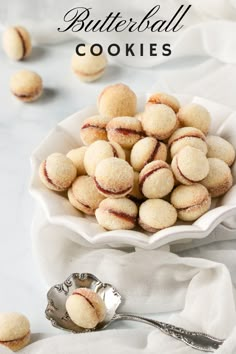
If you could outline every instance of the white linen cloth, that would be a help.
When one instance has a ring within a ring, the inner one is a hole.
[[[76,244],[76,235],[61,227],[49,224],[40,210],[33,227],[33,250],[36,254],[47,283],[54,284],[61,282],[72,272],[89,272],[95,274],[101,281],[112,283],[119,291],[123,298],[123,303],[119,308],[118,312],[130,312],[149,315],[164,312],[171,313],[167,321],[190,330],[206,332],[219,338],[227,338],[223,346],[215,352],[225,354],[234,354],[236,350],[235,334],[236,330],[235,290],[233,286],[236,282],[235,264],[236,246],[236,240],[220,242],[221,246],[215,243],[181,252],[177,255],[167,251],[159,250],[147,251],[139,249],[120,250],[105,248],[89,248]],[[25,354],[37,354],[54,352],[58,354],[79,353],[91,353],[95,351],[99,353],[137,353],[141,352],[150,353],[179,353],[194,354],[196,351],[182,343],[165,335],[158,330],[143,324],[136,325],[135,328],[123,329],[124,323],[120,323],[118,328],[113,324],[111,329],[96,333],[57,336],[37,341],[21,351]],[[172,315],[171,312],[180,312]],[[202,258],[197,258],[199,253]]]
[[[124,297],[124,302],[119,311],[142,313],[152,313],[181,311],[169,317],[169,322],[194,330],[204,331],[219,337],[228,337],[225,343],[216,353],[232,354],[236,352],[236,322],[235,299],[236,269],[236,241],[222,241],[186,250],[188,245],[177,248],[179,255],[159,250],[154,251],[103,249],[87,249],[73,242],[76,236],[67,230],[48,224],[42,214],[34,225],[33,236],[33,250],[48,286],[62,281],[72,272],[92,272],[105,282],[112,282]],[[236,22],[236,2],[223,0],[199,0],[194,2],[191,16],[186,17],[186,28],[179,33],[173,44],[173,54],[170,59],[185,58],[183,68],[176,70],[164,63],[161,57],[144,59],[117,57],[115,62],[140,67],[147,67],[161,64],[162,72],[156,76],[154,67],[152,74],[153,87],[169,91],[199,95],[236,108],[235,94],[236,90]],[[80,335],[65,335],[44,339],[33,344],[22,350],[24,354],[54,353],[58,354],[103,352],[104,353],[137,353],[141,352],[152,353],[196,353],[196,351],[150,327],[141,324],[133,329],[122,329],[122,325],[102,332]],[[22,2],[11,0],[0,4],[0,20],[3,29],[6,24],[19,22],[29,26],[37,43],[54,43],[68,37],[54,31],[68,7],[76,6],[75,2],[28,1]],[[128,9],[125,1],[83,1],[79,3],[96,6],[96,10],[107,15],[109,6],[112,10],[123,9],[124,14],[132,13],[141,16],[157,3],[150,0],[144,12],[143,1],[130,1]],[[159,1],[168,13],[170,8],[176,8],[185,1],[163,1]],[[199,66],[192,57],[200,55],[210,57]],[[94,38],[88,35],[80,37],[92,43]],[[139,41],[154,38],[148,36],[144,38],[140,34]],[[133,86],[140,84],[139,77]],[[158,41],[165,38],[158,34]],[[0,348],[1,353],[10,351]],[[146,74],[140,70],[140,76]],[[43,21],[48,16],[51,20]],[[117,39],[122,42],[123,38]]]

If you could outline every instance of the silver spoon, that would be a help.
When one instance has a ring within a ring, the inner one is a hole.
[[[153,326],[159,329],[164,333],[183,342],[188,345],[196,349],[207,352],[213,352],[219,348],[224,341],[204,333],[188,331],[182,328],[173,325],[131,314],[123,314],[115,313],[121,302],[121,296],[113,286],[109,284],[103,283],[93,275],[88,273],[73,273],[62,283],[54,286],[47,292],[48,304],[45,311],[46,317],[51,322],[54,327],[75,333],[89,332],[104,329],[111,323],[117,320],[130,320],[145,323]],[[102,298],[105,304],[107,312],[104,321],[100,323],[93,329],[85,329],[72,322],[66,311],[65,304],[67,299],[75,289],[81,287],[86,287],[98,293]]]

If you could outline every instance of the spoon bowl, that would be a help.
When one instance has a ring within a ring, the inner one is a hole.
[[[47,319],[51,321],[52,325],[57,328],[67,331],[75,333],[88,332],[105,328],[112,320],[122,300],[118,291],[111,285],[106,283],[102,283],[99,279],[92,274],[88,273],[72,273],[63,283],[54,285],[47,293],[48,304],[45,313]],[[87,329],[77,326],[69,317],[65,306],[67,298],[71,295],[74,290],[83,287],[88,288],[99,294],[104,302],[106,309],[106,318],[93,329]]]

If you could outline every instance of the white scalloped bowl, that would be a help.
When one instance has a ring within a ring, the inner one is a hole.
[[[107,231],[97,224],[95,217],[86,216],[73,208],[65,196],[51,191],[44,187],[39,178],[38,173],[40,162],[53,152],[67,153],[69,150],[82,145],[79,132],[81,124],[85,118],[97,113],[96,106],[91,106],[76,113],[64,120],[54,128],[33,153],[31,158],[32,166],[32,177],[30,185],[30,192],[43,208],[50,223],[64,226],[78,234],[78,239],[84,239],[85,243],[101,246],[108,245],[113,247],[124,246],[135,246],[147,249],[154,249],[170,243],[181,242],[185,240],[198,239],[208,236],[219,223],[224,222],[227,226],[236,228],[236,163],[232,166],[232,171],[234,178],[234,184],[228,193],[221,198],[214,199],[211,210],[209,211],[192,224],[189,223],[179,222],[174,226],[159,231],[153,234],[146,233],[138,229],[130,231],[126,230]],[[213,120],[210,133],[224,137],[236,147],[236,113],[229,108],[199,97],[194,97],[183,95],[176,95],[182,104],[194,102],[204,105],[210,112]],[[143,95],[139,100],[140,111],[144,104],[145,98]]]

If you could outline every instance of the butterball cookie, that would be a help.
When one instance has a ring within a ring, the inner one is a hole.
[[[52,190],[60,192],[67,190],[75,179],[77,174],[77,169],[69,158],[64,155],[60,153],[53,153],[47,157],[47,159],[43,161],[40,165],[39,171],[39,175],[41,180],[46,187]]]
[[[133,166],[134,170],[139,171],[141,171],[144,166],[149,163],[155,160],[161,160],[166,161],[167,155],[167,148],[165,144],[152,137],[147,137],[138,141],[133,147],[131,151],[130,160],[131,165]]]
[[[228,165],[223,161],[219,159],[215,158],[210,158],[208,159],[210,168],[209,173],[206,178],[201,181],[201,185],[202,183],[208,190],[212,197],[218,197],[223,195],[232,187],[233,181],[231,171]]]
[[[101,202],[98,208],[95,213],[98,223],[106,229],[109,230],[115,230],[124,229],[128,230],[134,228],[136,222],[138,211],[136,204],[132,201],[126,198],[115,199],[113,198],[107,198]]]
[[[202,131],[196,128],[192,127],[185,127],[177,130],[173,133],[169,139],[168,144],[168,145],[170,149],[172,159],[174,155],[180,151],[183,147],[187,146],[191,146],[200,150],[204,153],[207,154],[208,149],[207,147],[205,135],[202,132]]]
[[[142,203],[139,210],[139,225],[145,230],[149,232],[154,232],[174,225],[177,219],[177,213],[174,207],[169,203],[161,199],[149,199]]]
[[[106,57],[103,53],[99,55],[93,55],[90,50],[91,48],[88,44],[81,49],[81,54],[82,52],[86,55],[81,55],[81,56],[76,53],[73,54],[71,62],[71,66],[73,71],[81,81],[87,82],[91,82],[96,80],[98,79],[103,75],[107,65],[107,61]]]
[[[106,314],[106,308],[104,303],[102,299],[98,294],[91,290],[86,288],[79,288],[74,290],[72,294],[68,298],[65,305],[69,316],[74,323],[82,328],[86,328],[91,329],[96,327],[98,323],[102,322],[105,318]]]
[[[197,183],[189,186],[181,185],[175,188],[171,195],[171,201],[172,205],[176,208],[179,219],[186,221],[193,221],[197,219],[209,210],[211,203],[211,198],[207,189],[201,184]]]
[[[21,101],[26,102],[31,102],[37,100],[41,95],[43,90],[43,86],[41,77],[36,73],[32,71],[26,70],[20,70],[11,77],[10,84],[10,88],[12,93],[15,97]]]
[[[7,347],[13,351],[17,351],[23,348],[29,343],[30,339],[30,324],[27,318],[23,314],[12,312],[14,313],[0,313],[0,344]]]
[[[172,170],[177,180],[181,183],[185,185],[190,185],[194,183],[202,180],[208,175],[209,171],[209,165],[208,160],[203,152],[198,149],[194,148],[190,146],[186,146],[177,153],[174,157],[171,164]]]
[[[185,106],[181,107],[177,115],[181,125],[183,126],[194,127],[200,130],[205,134],[207,134],[209,130],[211,121],[211,117],[209,113],[206,108],[200,105],[195,103],[192,103]]]
[[[161,198],[165,196],[171,192],[174,186],[174,177],[172,172],[169,166],[166,162],[159,160],[150,163],[145,166],[141,171],[139,177],[139,182],[140,190],[144,195],[146,197],[150,199],[153,198]]]
[[[131,149],[134,144],[144,136],[144,133],[142,129],[142,126],[139,120],[135,118],[131,117],[116,117],[118,118],[114,118],[108,123],[106,128],[107,132],[108,139],[109,141],[118,143],[121,146],[126,149]]]
[[[98,105],[99,113],[103,116],[110,118],[118,117],[123,116],[134,116],[136,113],[137,99],[135,93],[127,86],[123,84],[117,84],[111,85],[106,87],[101,93],[98,99]]]
[[[6,53],[8,57],[14,60],[21,60],[27,57],[31,54],[32,48],[31,42],[31,38],[29,33],[24,27],[20,26],[13,26],[15,27],[10,27],[5,30],[3,34],[3,48]]]
[[[148,99],[146,104],[146,108],[148,108],[153,105],[158,104],[163,104],[168,106],[173,109],[173,110],[176,114],[178,112],[180,108],[180,104],[177,98],[171,95],[164,93],[153,93]]]
[[[134,181],[133,188],[129,194],[128,197],[135,202],[138,203],[145,198],[144,197],[144,196],[140,190],[139,181],[139,173],[135,171],[134,172]]]
[[[77,209],[89,215],[94,215],[95,211],[98,207],[100,203],[104,198],[104,196],[99,193],[97,189],[94,181],[92,177],[86,176],[79,176],[73,183],[71,187],[68,191],[68,197],[71,204]]]
[[[87,118],[84,122],[81,127],[80,131],[80,135],[81,139],[85,145],[89,145],[98,140],[108,140],[107,136],[106,127],[110,119],[98,115]]]
[[[222,160],[228,164],[230,166],[232,165],[235,159],[235,151],[233,146],[229,142],[222,138],[218,136],[216,136],[210,135],[206,137],[206,141],[208,146],[208,151],[207,156],[210,158],[217,158]]]
[[[84,165],[84,156],[87,149],[87,147],[83,146],[78,148],[70,150],[67,154],[66,156],[71,160],[77,169],[77,174],[80,175],[86,175],[86,171]]]
[[[111,157],[115,157],[120,158],[125,160],[125,153],[119,144],[118,144],[114,142],[109,142],[101,140],[98,140],[90,145],[85,153],[84,159],[84,163],[85,169],[88,175],[93,176],[94,176],[96,168],[98,164],[98,163],[107,158]]]
[[[145,131],[146,135],[154,137],[157,139],[162,140],[169,138],[175,129],[177,121],[176,115],[174,111],[169,107],[163,104],[159,104],[157,105],[152,105],[144,112],[142,122],[143,130]]]
[[[95,177],[94,177],[97,188],[99,192],[108,197],[119,198],[125,196],[130,193],[133,187],[134,181],[134,173],[132,167],[124,160],[117,158],[112,157],[101,161],[97,166],[95,173]]]

